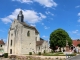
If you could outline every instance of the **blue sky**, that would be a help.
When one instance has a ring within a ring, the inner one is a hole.
[[[5,43],[6,42],[8,34],[8,31],[13,20],[17,18],[18,17],[16,17],[20,10],[22,10],[24,15],[24,21],[28,24],[36,27],[40,34],[40,36],[46,40],[49,40],[50,33],[56,29],[61,28],[67,31],[71,38],[74,39],[80,39],[80,0],[0,0],[0,39],[4,39]]]

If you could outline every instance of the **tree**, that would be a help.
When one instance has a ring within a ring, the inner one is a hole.
[[[53,31],[50,35],[50,39],[49,44],[50,42],[50,47],[52,50],[56,50],[57,49],[56,46],[60,47],[60,51],[61,49],[61,47],[65,47],[66,45],[66,39],[68,41],[68,45],[71,46],[72,45],[72,41],[70,37],[66,31],[60,28],[58,29]]]

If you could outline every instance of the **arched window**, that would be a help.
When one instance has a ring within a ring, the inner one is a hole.
[[[10,49],[10,54],[12,54],[12,49]]]
[[[30,36],[30,31],[28,31],[27,34],[27,36]]]
[[[11,41],[11,47],[12,45],[12,39]]]

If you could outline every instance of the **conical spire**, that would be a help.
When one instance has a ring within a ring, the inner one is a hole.
[[[23,22],[24,18],[22,11],[23,10],[21,10],[18,15],[17,17],[17,21],[18,20],[21,22]]]

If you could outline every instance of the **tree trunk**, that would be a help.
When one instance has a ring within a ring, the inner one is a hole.
[[[61,46],[59,49],[61,53]]]
[[[63,53],[65,51],[63,46]]]

